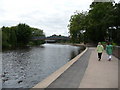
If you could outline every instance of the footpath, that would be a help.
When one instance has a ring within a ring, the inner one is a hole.
[[[102,56],[102,60],[100,61],[97,60],[97,53],[95,49],[94,47],[90,57],[88,66],[86,70],[83,78],[80,84],[79,88],[118,88],[118,59],[113,56],[112,55],[112,60],[110,61],[108,61],[108,57],[106,53],[104,52]]]
[[[100,61],[98,61],[96,49],[91,47],[80,57],[80,58],[67,69],[60,74],[59,75],[59,77],[55,72],[55,74],[49,77],[41,82],[32,88],[35,88],[67,88],[118,88],[118,59],[116,57],[112,56],[112,61],[108,61],[107,59],[108,57],[106,53],[104,52],[102,56],[102,60]],[[60,69],[57,73],[60,73],[61,71]],[[61,68],[64,69],[64,68],[65,67]],[[57,76],[57,78],[54,77]],[[48,83],[50,84],[45,84]]]

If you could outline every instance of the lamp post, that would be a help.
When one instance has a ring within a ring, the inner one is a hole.
[[[108,31],[109,29],[108,33],[109,31],[108,35],[109,33],[109,43],[111,40],[111,29],[113,28],[109,27]]]
[[[114,27],[109,27],[108,31],[109,29],[108,33],[109,31],[108,35],[109,33],[109,42],[113,41],[112,40],[112,30],[115,30],[117,28],[113,26]]]
[[[83,43],[85,43],[85,37],[84,32],[85,34],[86,30],[80,30],[80,33],[83,34]]]

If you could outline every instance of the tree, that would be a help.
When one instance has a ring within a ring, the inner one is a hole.
[[[2,48],[6,48],[9,47],[9,28],[4,26],[0,29],[2,30]]]
[[[10,31],[9,43],[14,47],[17,45],[17,41],[16,32],[17,27],[12,27],[11,26]]]
[[[9,47],[8,38],[7,34],[4,32],[2,32],[2,48],[5,48]]]
[[[69,22],[71,23],[68,26],[69,31],[72,42],[83,42],[81,41],[90,42],[97,43],[101,41],[106,41],[110,36],[112,39],[112,41],[117,43],[120,44],[120,38],[119,40],[120,32],[120,3],[116,3],[116,4],[112,2],[93,2],[90,6],[90,10],[88,12],[84,13],[77,12],[73,15],[71,17]],[[87,31],[83,33],[80,32],[83,30]],[[108,29],[111,27],[113,29]]]
[[[18,45],[21,45],[19,46],[23,45],[27,45],[29,42],[31,38],[32,33],[31,29],[28,25],[24,24],[18,24],[17,27],[17,32],[16,30],[17,37],[17,41]]]
[[[80,12],[76,11],[74,15],[72,15],[69,21],[70,23],[68,26],[69,31],[71,39],[72,42],[75,43],[82,42],[83,41],[82,37],[83,39],[83,35],[81,34],[84,34],[80,32],[85,29],[85,17],[86,19],[87,12],[78,13]]]
[[[39,40],[35,41],[30,40],[33,38],[31,37],[40,36],[44,36],[45,38],[45,35],[43,31],[43,30],[35,28],[33,28],[25,24],[18,24],[17,26],[7,27],[3,26],[1,29],[2,35],[2,46],[3,50],[5,48],[11,47],[9,48],[23,46],[35,44],[36,45],[35,43],[39,44],[39,45],[45,42],[43,41],[45,40],[37,41]],[[30,44],[31,43],[33,44]]]
[[[112,31],[113,35],[112,33],[112,37],[114,41],[114,42],[118,43],[120,46],[120,17],[119,19],[120,15],[120,3],[116,3],[114,7],[114,13],[113,14],[115,18],[114,19],[114,27],[116,27],[116,30],[115,28],[113,33]]]
[[[32,37],[42,37],[40,36],[45,37],[45,35],[43,31],[43,30],[36,28],[31,28],[32,32]],[[39,45],[45,43],[45,40],[35,40],[31,42],[35,45]]]
[[[100,41],[105,41],[106,36],[107,38],[107,33],[106,33],[109,26],[111,26],[113,23],[113,19],[114,17],[112,15],[113,10],[113,6],[112,2],[93,2],[90,6],[91,9],[90,9],[88,14],[89,16],[88,15],[89,19],[88,27],[87,31],[88,30],[87,32],[90,39],[91,40],[96,43]]]
[[[43,30],[35,28],[31,28],[32,32],[32,37],[43,36],[45,36],[44,32],[43,31]]]

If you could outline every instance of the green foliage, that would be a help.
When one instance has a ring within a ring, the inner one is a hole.
[[[43,40],[36,40],[32,41],[29,45],[40,45],[45,43],[45,41]]]
[[[44,32],[43,31],[43,30],[35,28],[31,28],[32,32],[32,37],[43,36],[45,36]]]
[[[28,25],[24,24],[19,24],[17,27],[17,32],[16,30],[17,38],[17,43],[20,43],[17,45],[22,44],[20,45],[24,44],[22,45],[27,45],[30,39],[31,39],[31,35],[32,33],[31,29]]]
[[[112,45],[114,46],[118,45],[116,43],[112,42]]]
[[[45,35],[43,31],[43,30],[35,28],[31,28],[32,32],[32,37],[36,37],[43,36],[45,37]],[[32,43],[28,44],[31,45],[40,45],[45,43],[45,41],[43,40],[33,40]]]
[[[6,48],[16,47],[21,46],[31,45],[35,45],[38,44],[36,45],[44,43],[44,40],[40,41],[31,41],[31,38],[34,36],[45,36],[43,32],[44,31],[36,28],[33,28],[25,24],[18,24],[17,26],[11,27],[4,27],[4,25],[1,29],[2,35],[2,47],[3,49]]]
[[[10,47],[9,40],[9,28],[7,27],[2,26],[4,27],[1,28],[2,32],[2,48],[5,48]]]
[[[116,26],[116,30],[113,30],[115,31],[111,33],[114,33],[112,35],[113,41],[120,45],[120,3],[116,3],[114,7],[114,17],[115,15],[114,22],[114,26]]]
[[[113,8],[113,4],[109,2],[106,2],[102,3],[104,2],[101,2],[97,3],[92,3],[91,8],[89,12],[89,16],[90,20],[88,24],[89,26],[88,32],[89,34],[90,32],[89,37],[92,41],[98,43],[96,42],[103,41],[104,41],[107,35],[106,32],[109,26],[112,26],[110,25],[114,22],[110,19],[112,19],[111,16]]]
[[[79,42],[84,40],[82,39],[83,37],[83,33],[82,32],[85,28],[85,21],[87,13],[85,12],[80,13],[76,12],[75,11],[75,15],[72,15],[70,21],[69,20],[70,24],[69,23],[68,27],[70,31],[69,30],[70,34],[71,40],[73,43]]]
[[[106,41],[108,38],[112,38],[112,41],[116,43],[120,44],[120,38],[119,40],[120,32],[120,3],[113,4],[112,2],[93,2],[90,6],[90,7],[89,11],[84,13],[85,12],[77,12],[73,15],[71,17],[70,22],[69,20],[70,24],[68,25],[69,33],[70,31],[71,40],[74,42],[79,42],[79,43],[84,41],[85,42],[90,42],[97,43],[102,41]],[[109,31],[109,27],[114,27],[117,29],[113,29],[113,28],[110,30]],[[86,30],[86,32],[85,33],[81,33],[82,30]]]
[[[15,47],[17,44],[17,40],[16,31],[16,27],[11,27],[10,30],[9,42],[11,45],[11,46]]]
[[[101,44],[108,44],[105,42],[101,42]]]

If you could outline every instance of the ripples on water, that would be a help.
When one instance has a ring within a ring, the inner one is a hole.
[[[3,84],[3,88],[29,88],[33,87],[33,86],[41,81],[49,75],[58,69],[65,64],[79,53],[81,52],[80,47],[72,46],[68,45],[52,44],[43,44],[45,45],[35,47],[31,47],[23,49],[12,50],[10,51],[4,51],[2,57],[2,70],[3,76],[2,74]]]

